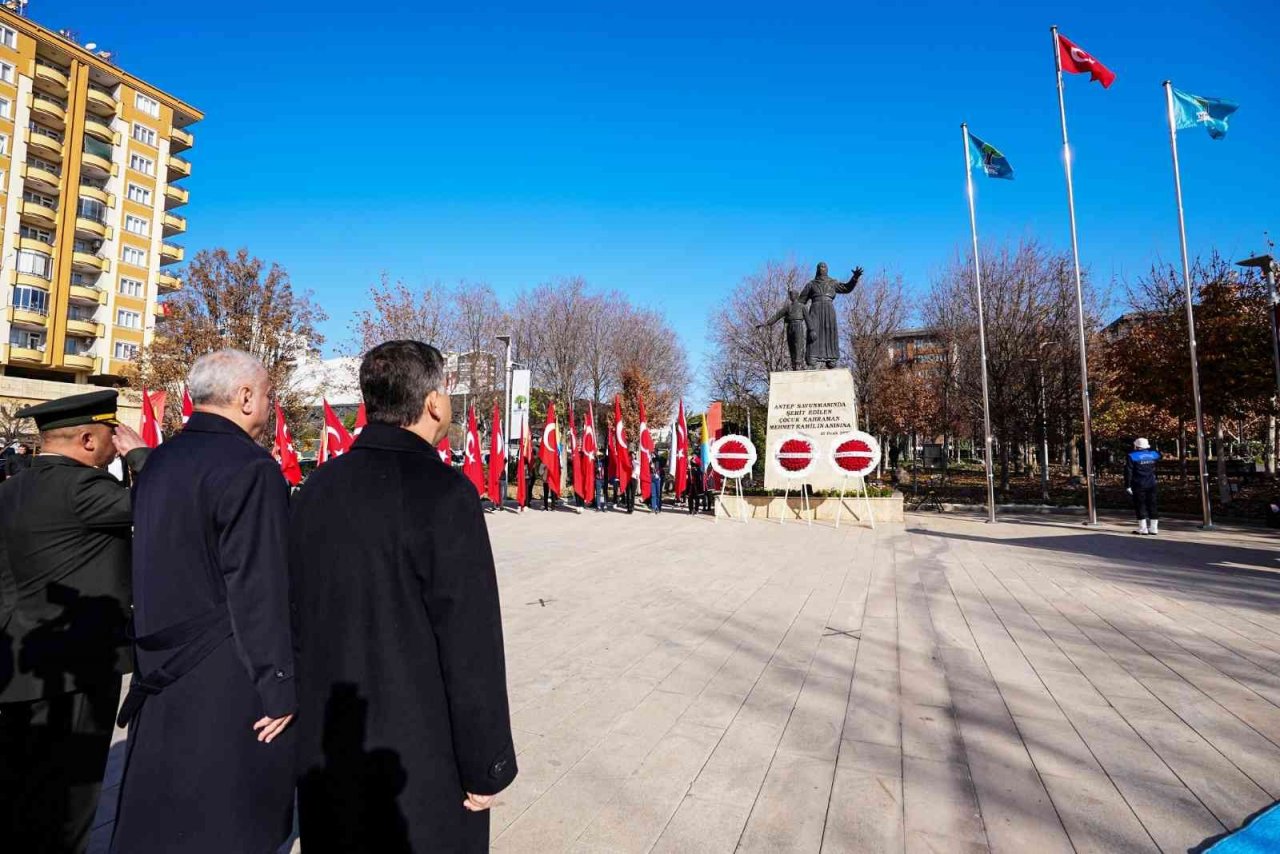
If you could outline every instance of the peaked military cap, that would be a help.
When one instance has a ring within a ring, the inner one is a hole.
[[[24,408],[16,413],[16,417],[28,417],[34,419],[38,430],[42,432],[59,428],[97,423],[112,426],[117,425],[117,390],[107,389],[88,393],[74,395]]]

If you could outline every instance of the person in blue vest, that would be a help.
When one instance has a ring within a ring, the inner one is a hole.
[[[1124,483],[1127,493],[1132,496],[1139,527],[1135,533],[1143,535],[1156,535],[1158,530],[1157,492],[1156,481],[1156,465],[1161,456],[1159,452],[1150,448],[1149,441],[1145,438],[1138,438],[1134,443],[1134,449],[1126,457],[1124,473]]]

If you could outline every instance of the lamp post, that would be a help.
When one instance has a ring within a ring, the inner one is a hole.
[[[496,339],[505,345],[504,404],[503,418],[506,422],[503,434],[505,438],[504,457],[504,462],[501,481],[502,500],[498,506],[504,506],[509,484],[508,475],[508,451],[510,446],[511,400],[512,376],[514,364],[512,360],[512,338],[511,334],[496,335]]]
[[[1052,346],[1057,342],[1051,341],[1044,341],[1039,343],[1038,348],[1039,355],[1035,360],[1038,368],[1039,390],[1039,405],[1042,434],[1041,461],[1041,477],[1042,501],[1047,503],[1049,499],[1049,448],[1044,369],[1043,371],[1044,347]]]
[[[1238,266],[1264,269],[1268,287],[1268,313],[1272,340],[1273,362],[1277,388],[1276,400],[1280,403],[1280,334],[1277,327],[1277,311],[1280,307],[1280,297],[1277,293],[1276,284],[1276,261],[1270,254],[1265,254],[1237,262]],[[1269,448],[1268,456],[1274,453],[1274,448]]]

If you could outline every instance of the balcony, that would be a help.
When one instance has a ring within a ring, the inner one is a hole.
[[[164,322],[170,315],[169,308],[165,303],[157,302],[153,304],[152,311],[152,315],[157,322]]]
[[[191,166],[190,162],[180,157],[170,155],[167,161],[168,174],[167,181],[172,182],[191,175]]]
[[[47,324],[47,312],[13,306],[9,306],[7,310],[7,318],[9,323],[23,326],[44,329]]]
[[[101,240],[109,239],[111,230],[103,223],[95,219],[83,216],[78,216],[75,223],[76,233],[78,237]]]
[[[166,201],[165,206],[167,210],[187,204],[189,200],[189,191],[184,188],[170,184],[165,187],[165,193]]]
[[[60,172],[56,167],[48,168],[29,163],[24,168],[24,180],[32,189],[42,193],[57,193],[59,188]]]
[[[68,70],[43,60],[36,60],[34,81],[37,86],[58,96],[65,96],[68,85]]]
[[[193,147],[194,143],[194,137],[190,132],[177,127],[173,127],[170,134],[171,144],[171,151],[181,151]]]
[[[88,337],[100,338],[104,333],[103,324],[87,319],[75,318],[69,316],[67,322],[67,329],[68,333]]]
[[[184,259],[184,251],[183,247],[165,242],[161,244],[161,264],[166,265],[176,263],[181,263]]]
[[[90,303],[104,305],[107,300],[107,295],[105,291],[95,285],[79,284],[73,282],[69,289],[69,296],[74,301],[85,303]]]
[[[108,144],[115,144],[115,133],[106,122],[87,114],[85,118],[84,131],[88,134]]]
[[[54,208],[39,202],[27,201],[23,200],[21,210],[21,218],[31,220],[44,225],[55,225],[58,214]]]
[[[167,237],[185,232],[187,228],[187,221],[185,217],[167,212],[164,215],[164,236]]]
[[[78,370],[82,370],[97,373],[99,369],[99,359],[91,354],[86,353],[82,354],[66,353],[63,358],[63,362],[64,366]]]
[[[117,101],[111,90],[90,82],[87,92],[86,108],[101,115],[115,115],[117,107]]]
[[[100,273],[106,272],[109,268],[109,264],[108,260],[90,252],[78,251],[74,251],[72,257],[73,269],[83,272]]]
[[[82,154],[82,165],[85,169],[86,173],[97,178],[102,178],[111,175],[113,171],[113,167],[110,159],[86,150]]]
[[[21,347],[13,344],[3,344],[4,362],[28,362],[38,364],[43,364],[44,360],[43,348],[38,349]]]
[[[33,92],[32,97],[31,111],[33,116],[57,129],[61,130],[65,123],[66,111],[66,102],[40,92]]]
[[[161,292],[171,293],[181,289],[182,285],[182,280],[178,277],[168,273],[162,272],[158,276],[158,287]]]
[[[49,288],[50,284],[50,279],[34,273],[17,272],[15,276],[14,286],[25,286],[43,289]]]
[[[85,184],[81,184],[79,188],[79,194],[81,199],[91,199],[102,203],[109,208],[113,206],[113,197],[103,189],[95,186]]]
[[[61,160],[63,143],[61,134],[37,125],[32,125],[27,130],[26,137],[29,149],[34,154],[43,158]]]

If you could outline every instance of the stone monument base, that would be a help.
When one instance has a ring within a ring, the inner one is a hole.
[[[789,487],[795,491],[803,482],[818,490],[855,489],[856,479],[837,474],[830,460],[831,443],[835,437],[856,429],[856,407],[852,374],[847,368],[823,370],[773,372],[770,376],[769,408],[764,463],[766,489],[784,490]],[[791,433],[799,433],[812,440],[817,450],[817,458],[810,472],[801,478],[788,478],[780,471],[775,458],[777,448]]]

